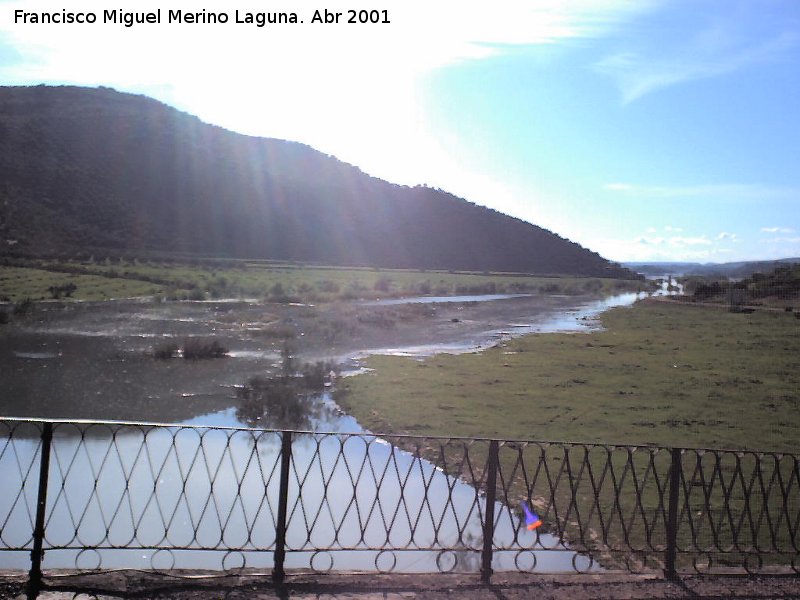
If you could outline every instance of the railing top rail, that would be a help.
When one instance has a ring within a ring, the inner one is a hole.
[[[259,428],[240,426],[233,426],[136,421],[55,418],[20,417],[0,416],[0,421],[27,423],[74,425],[87,425],[182,429],[236,431],[244,431],[258,433],[281,433],[285,432],[300,435],[355,437],[395,438],[412,440],[417,439],[432,439],[471,442],[490,442],[495,441],[505,444],[526,444],[554,446],[577,446],[612,449],[620,448],[672,450],[676,449],[681,451],[732,453],[755,455],[770,455],[791,456],[800,461],[800,454],[794,452],[772,449],[714,448],[698,446],[669,446],[652,443],[610,442],[554,440],[514,439],[484,437],[400,434],[364,431],[360,432],[323,431]]]

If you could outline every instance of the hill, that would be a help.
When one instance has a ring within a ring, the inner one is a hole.
[[[726,279],[716,280],[712,277],[689,277],[686,281],[686,290],[696,300],[708,302],[732,302],[740,304],[762,304],[787,307],[797,303],[800,298],[800,263],[793,264],[789,263],[780,266],[769,272],[755,272],[749,277],[738,281],[732,282]]]
[[[787,258],[778,260],[762,261],[746,261],[723,263],[656,262],[624,262],[623,266],[641,274],[653,276],[661,276],[667,274],[678,276],[694,276],[739,279],[749,277],[755,273],[764,273],[794,263],[800,263],[800,258]]]
[[[89,248],[122,252],[155,251],[323,263],[333,265],[634,277],[630,271],[546,230],[432,188],[398,186],[367,175],[354,167],[299,143],[240,135],[209,124],[154,100],[109,89],[37,86],[0,88],[0,236],[2,252],[20,255],[63,254]]]

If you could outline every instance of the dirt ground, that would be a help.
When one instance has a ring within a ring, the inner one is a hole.
[[[524,600],[648,599],[652,598],[720,600],[727,599],[783,599],[800,598],[800,575],[750,576],[719,575],[685,577],[671,582],[654,575],[605,574],[601,575],[555,575],[495,574],[490,585],[482,584],[478,575],[338,575],[299,574],[288,576],[284,585],[276,587],[268,576],[251,574],[211,578],[150,574],[131,570],[92,575],[45,577],[45,587],[38,597],[43,600],[141,598],[188,600],[280,599],[313,600],[387,600],[459,598],[463,600],[491,599],[496,600]],[[0,575],[0,598],[24,599],[24,575]]]
[[[355,303],[316,307],[312,309],[292,306],[279,306],[271,307],[277,322],[291,325],[298,334],[292,342],[302,359],[360,357],[368,354],[401,353],[426,355],[438,351],[469,351],[480,350],[496,343],[500,337],[528,332],[556,317],[561,317],[573,328],[579,327],[572,316],[581,308],[601,299],[595,296],[528,296],[490,302],[478,302],[377,306]]]

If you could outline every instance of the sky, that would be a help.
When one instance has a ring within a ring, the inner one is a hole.
[[[676,261],[721,262],[800,257],[800,2],[793,0],[387,0],[362,1],[258,0],[117,0],[0,0],[0,85],[63,84],[102,86],[151,96],[212,123],[241,133],[300,141],[394,183],[435,187],[549,229],[615,261]],[[34,24],[15,17],[16,12],[62,12],[95,12],[96,23]],[[103,23],[103,10],[141,13],[162,8],[161,23]],[[228,23],[167,23],[169,10],[228,14]],[[300,23],[268,24],[236,23],[236,11],[244,22],[247,12],[295,12]],[[350,10],[374,10],[390,23],[346,23]],[[342,13],[338,23],[313,23],[314,10]]]

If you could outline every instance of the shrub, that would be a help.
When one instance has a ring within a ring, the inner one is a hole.
[[[320,292],[327,293],[338,294],[340,290],[340,286],[335,282],[327,279],[325,280],[321,280],[317,282],[317,286]]]
[[[56,299],[60,299],[62,296],[67,297],[71,297],[73,293],[77,290],[77,286],[73,283],[68,283],[68,284],[57,286],[50,286],[48,290],[51,295],[51,298]]]
[[[287,339],[295,338],[297,334],[296,328],[292,325],[288,323],[273,323],[266,326],[261,332],[265,336],[270,338]]]
[[[582,287],[585,292],[597,292],[601,290],[603,286],[603,284],[600,280],[596,279],[589,279],[583,282]],[[621,287],[628,285],[623,282]]]
[[[308,282],[302,281],[297,287],[297,293],[302,296],[306,296],[314,292],[314,288]]]
[[[158,359],[170,359],[178,355],[179,347],[177,343],[171,341],[160,344],[153,349],[153,356]]]
[[[560,285],[556,283],[547,283],[540,287],[540,292],[545,293],[558,293],[562,291],[562,289]]]
[[[10,319],[8,312],[4,310],[0,310],[0,325],[3,325],[8,323]]]
[[[13,314],[23,316],[21,315],[26,315],[32,312],[34,308],[34,301],[30,298],[25,298],[19,302],[15,303],[13,309]]]
[[[284,379],[292,377],[296,370],[296,362],[294,354],[295,348],[286,340],[283,344],[281,350],[281,365],[282,375]]]
[[[277,281],[270,289],[267,301],[275,303],[286,304],[299,301],[299,298],[290,294],[290,290],[284,288],[283,284]]]
[[[373,287],[375,291],[386,293],[390,291],[392,283],[391,279],[384,277],[380,277],[375,283]]]
[[[721,296],[725,291],[722,285],[717,281],[715,281],[710,284],[699,283],[694,290],[693,297],[698,300],[706,300],[716,296]]]
[[[207,359],[224,357],[228,353],[228,349],[221,345],[217,340],[213,340],[198,338],[189,338],[184,340],[183,349],[183,357],[186,359]]]
[[[304,364],[301,370],[303,385],[307,391],[323,391],[327,378],[331,372],[336,372],[337,368],[334,363],[327,361],[318,361],[314,364],[308,363]]]

